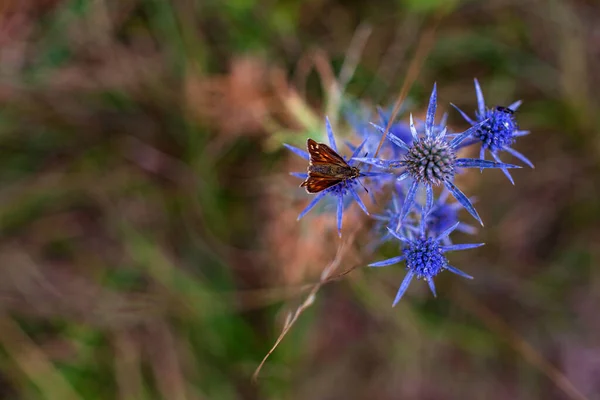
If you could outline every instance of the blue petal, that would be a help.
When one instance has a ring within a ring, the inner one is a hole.
[[[385,127],[384,127],[372,122],[369,122],[369,124],[375,128],[377,130],[382,133],[385,133],[386,131]]]
[[[366,207],[360,197],[356,192],[352,186],[348,186],[349,191],[360,207],[365,213],[365,214],[369,215],[369,212],[368,212]]]
[[[513,179],[508,170],[506,167],[502,167],[502,171],[512,184],[515,185],[514,179]],[[491,152],[492,156],[497,162],[501,164],[501,161],[496,153],[497,152]]]
[[[419,236],[424,238],[426,229],[427,214],[425,210],[425,207],[423,207],[421,211],[421,217],[419,227]]]
[[[377,109],[378,114],[384,126],[387,126],[389,119],[385,112],[382,108],[378,106]]]
[[[290,150],[301,157],[307,160],[310,160],[310,156],[309,153],[294,146],[289,145],[284,143],[283,145]]]
[[[362,173],[362,171],[360,175],[362,177],[380,177],[388,175],[393,175],[392,173],[388,172],[366,172]]]
[[[389,132],[387,134],[388,139],[401,148],[407,151],[409,150],[409,148],[407,144],[399,138]],[[373,126],[382,133],[384,134],[386,133],[386,129],[380,126],[373,123],[370,124]]]
[[[505,150],[532,168],[534,168],[534,166],[532,162],[526,157],[521,153],[511,148],[508,148],[508,147],[503,150]]]
[[[479,159],[467,158],[460,158],[462,159],[457,159],[455,165],[462,168],[479,168],[483,169],[492,168],[521,168],[520,166],[498,162],[491,161]]]
[[[460,222],[456,222],[455,224],[448,228],[436,237],[435,241],[437,242],[447,237],[459,226]]]
[[[412,225],[406,225],[403,227],[407,229],[409,233],[420,234],[420,229]]]
[[[442,116],[440,120],[438,125],[441,126],[446,126],[447,124],[448,117],[448,113],[446,111]]]
[[[369,264],[368,266],[371,267],[383,267],[395,264],[402,262],[405,258],[405,256],[403,255],[381,261]]]
[[[434,297],[437,297],[435,286],[433,279],[434,278],[431,278],[427,279],[430,289]]]
[[[513,111],[515,111],[519,108],[522,103],[522,100],[517,100],[519,101],[516,101],[507,107]]]
[[[307,173],[291,172],[292,173],[288,173],[292,176],[297,177],[302,179],[306,179],[308,176],[308,174]]]
[[[328,117],[326,117],[326,130],[330,146],[334,151],[338,152],[332,128]]]
[[[453,251],[457,251],[471,249],[480,247],[484,245],[484,243],[472,243],[468,244],[459,244],[447,246],[442,246],[441,248],[444,253]]]
[[[453,183],[449,181],[445,181],[445,185],[450,191],[456,199],[483,227],[483,223],[477,212],[469,200]]]
[[[406,196],[402,209],[400,219],[401,223],[405,218],[406,216],[409,212],[412,205],[414,201],[415,194],[419,184],[415,179],[411,185]]]
[[[355,148],[351,157],[351,159],[355,158],[362,150],[368,139],[366,139],[356,148]]]
[[[388,222],[390,219],[390,217],[386,215],[382,215],[374,214],[370,216],[377,221]]]
[[[410,241],[409,239],[402,236],[395,231],[387,227],[387,229],[390,233],[393,236],[399,240],[405,243],[410,243]]]
[[[433,134],[434,125],[434,121],[437,104],[437,94],[436,83],[434,83],[433,90],[431,94],[426,116],[426,121],[425,125],[426,131],[426,136],[430,138]]]
[[[450,103],[452,107],[454,107],[469,124],[474,125],[477,123],[474,121],[465,113],[457,106],[452,103]]]
[[[367,157],[357,157],[352,160],[376,166],[380,168],[395,168],[401,166],[402,161],[398,160],[384,160],[379,158]]]
[[[315,205],[328,193],[324,191],[319,193],[315,196],[315,197],[309,204],[299,215],[297,219],[298,220],[299,220],[315,206]]]
[[[426,204],[425,211],[427,215],[430,212],[433,205],[433,189],[431,185],[426,185]]]
[[[409,119],[410,117],[410,123],[409,125],[411,133],[413,140],[413,142],[417,142],[418,140],[418,133],[415,127],[412,114],[411,112]]]
[[[387,137],[390,141],[402,149],[406,151],[409,151],[410,148],[409,147],[402,139],[389,132],[388,131]]]
[[[481,143],[480,139],[472,138],[470,139],[469,139],[462,141],[459,145],[455,146],[455,150],[456,150],[470,146],[477,143]],[[457,135],[455,133],[452,137],[453,139],[459,136],[461,134]],[[447,135],[448,137],[451,135]]]
[[[470,234],[472,235],[476,233],[477,231],[478,230],[474,227],[468,224],[462,223],[460,223],[459,227],[456,229],[459,231],[466,234]]]
[[[344,211],[343,195],[339,195],[338,197],[337,214],[337,220],[338,234],[340,238],[342,234],[341,231],[342,227],[343,209]]]
[[[405,171],[399,175],[396,179],[397,182],[403,181],[405,179],[410,176],[410,172],[409,171]]]
[[[462,133],[457,136],[449,143],[452,148],[456,148],[463,140],[477,132],[481,127],[483,125],[489,121],[487,119],[471,127]]]
[[[513,132],[512,136],[515,137],[520,137],[525,136],[531,133],[529,132],[531,131],[522,130],[518,130],[514,132]]]
[[[477,99],[479,116],[480,114],[481,118],[485,113],[485,103],[484,96],[483,96],[481,88],[477,79],[475,77],[474,81]]]
[[[447,131],[447,127],[442,128],[444,129],[439,130],[436,136],[438,138],[444,138],[446,135]]]
[[[468,279],[473,279],[473,277],[454,267],[448,264],[445,267],[447,270],[455,274],[459,275]]]
[[[400,210],[401,204],[401,200],[397,193],[395,191],[393,192],[392,193],[392,201],[394,209],[393,211],[397,214]]]
[[[393,303],[393,307],[397,304],[404,294],[409,286],[411,282],[414,275],[413,271],[409,271],[405,277],[398,291],[394,301]]]

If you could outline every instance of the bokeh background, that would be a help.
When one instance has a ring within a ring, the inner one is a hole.
[[[369,2],[332,0],[126,0],[1,0],[0,11],[0,399],[600,399],[600,144],[598,103],[600,90],[600,4],[591,0],[493,0],[489,1],[387,0]],[[369,219],[350,209],[341,241],[336,235],[332,215],[323,209],[297,222],[296,217],[310,198],[287,173],[306,169],[306,163],[281,147],[284,142],[302,146],[307,137],[323,138],[323,116],[330,115],[340,136],[354,141],[341,109],[347,99],[372,107],[393,105],[413,63],[408,109],[421,116],[434,81],[438,83],[440,108],[450,111],[449,126],[462,131],[467,125],[448,105],[451,101],[472,114],[476,104],[472,78],[478,78],[491,105],[525,100],[518,113],[521,128],[533,131],[514,146],[531,159],[537,168],[514,171],[515,187],[498,171],[472,172],[460,178],[466,194],[477,197],[477,208],[486,224],[474,237],[456,234],[456,242],[486,242],[486,247],[451,255],[452,263],[477,278],[471,282],[444,273],[437,279],[438,299],[434,299],[423,282],[415,282],[397,308],[390,305],[405,272],[401,266],[370,270],[363,266],[397,252],[392,245],[373,255],[367,249],[372,236]],[[289,330],[253,382],[252,375],[288,321]]]

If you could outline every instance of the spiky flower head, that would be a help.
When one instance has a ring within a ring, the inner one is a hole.
[[[513,134],[518,128],[513,109],[499,106],[494,108],[486,108],[482,117],[478,117],[478,121],[487,120],[473,136],[482,143],[482,147],[492,152],[500,151],[512,145],[515,141]]]
[[[492,156],[497,162],[501,161],[498,155],[499,152],[505,151],[511,154],[529,166],[533,168],[533,165],[529,159],[519,152],[511,148],[517,138],[523,136],[528,135],[530,131],[520,130],[514,114],[522,103],[520,100],[513,103],[507,107],[498,106],[494,107],[486,107],[485,100],[481,88],[477,79],[473,79],[477,98],[478,108],[475,114],[475,120],[472,119],[458,107],[452,104],[466,121],[473,126],[479,124],[479,127],[473,135],[473,139],[463,143],[461,147],[480,142],[481,144],[479,159],[485,160],[485,150],[489,151]],[[514,184],[514,180],[506,168],[501,169],[510,182]]]
[[[456,159],[456,154],[447,141],[440,138],[435,138],[425,137],[414,141],[412,145],[404,157],[403,163],[412,178],[421,183],[437,186],[447,180],[452,180],[455,172],[454,167]]]
[[[413,235],[411,230],[403,230],[397,231],[388,228],[390,233],[397,239],[402,242],[402,255],[385,260],[370,264],[369,267],[382,267],[396,264],[405,261],[407,273],[398,291],[392,306],[395,306],[405,293],[414,277],[427,281],[433,295],[436,296],[436,291],[433,279],[437,275],[444,270],[446,270],[469,279],[473,277],[450,265],[445,255],[446,252],[476,248],[484,245],[483,243],[448,245],[443,245],[443,240],[451,234],[458,226],[458,222],[443,232],[434,237],[428,235],[425,218],[421,219],[419,232],[417,235]]]
[[[418,279],[424,278],[430,280],[450,264],[449,263],[443,252],[439,243],[432,238],[425,238],[424,237],[415,240],[405,247],[404,252],[407,269],[415,274]]]
[[[433,204],[433,187],[443,184],[464,208],[483,226],[481,219],[468,198],[453,183],[454,174],[457,168],[500,168],[504,169],[521,167],[513,165],[477,159],[465,158],[458,158],[456,153],[463,141],[473,135],[488,121],[484,120],[476,124],[464,132],[452,136],[446,135],[447,129],[434,124],[437,102],[437,96],[436,85],[434,84],[426,115],[424,135],[417,132],[412,115],[410,115],[410,128],[413,140],[410,144],[398,137],[387,132],[387,137],[398,146],[406,150],[405,156],[399,160],[384,160],[377,158],[358,158],[356,159],[384,169],[399,167],[404,169],[398,177],[398,180],[410,179],[412,182],[408,188],[401,215],[401,220],[405,218],[415,203],[415,195],[420,186],[424,186],[426,191],[426,201],[425,210],[430,210]],[[381,131],[385,132],[384,127],[377,127]]]

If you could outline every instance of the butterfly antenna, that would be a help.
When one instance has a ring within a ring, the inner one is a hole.
[[[357,180],[359,183],[363,188],[366,192],[367,193],[369,193],[368,189],[364,186],[362,182],[360,182],[357,178]]]
[[[359,162],[361,163],[357,164],[357,167],[361,167],[364,163],[365,164],[364,162]],[[369,153],[367,152],[366,151],[363,157],[366,158]]]
[[[363,188],[366,192],[367,193],[369,193],[368,189],[364,186],[362,182],[358,181],[359,183]],[[367,157],[368,153],[369,152],[365,152],[364,157]],[[362,163],[358,164],[360,165],[364,164]]]

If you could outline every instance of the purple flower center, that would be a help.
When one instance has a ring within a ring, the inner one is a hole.
[[[479,115],[479,121],[488,120],[476,133],[474,136],[481,140],[483,147],[493,152],[502,150],[511,145],[515,141],[513,134],[518,128],[516,121],[512,112],[508,109],[500,107],[487,110],[484,116]]]
[[[452,179],[454,175],[454,166],[456,158],[455,152],[445,140],[426,138],[421,138],[416,142],[413,145],[405,156],[403,162],[407,170],[416,181],[436,186],[440,184],[444,181]]]
[[[418,278],[422,278],[429,279],[434,277],[448,265],[448,261],[444,255],[440,246],[433,238],[422,239],[424,238],[413,241],[409,246],[410,247],[404,249],[404,254],[406,257],[406,264],[408,269],[417,275]]]

